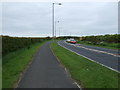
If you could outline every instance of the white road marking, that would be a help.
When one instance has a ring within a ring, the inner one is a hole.
[[[89,58],[76,52],[72,51],[72,50],[67,48],[63,46],[59,43],[57,44],[64,48],[72,52],[85,58],[96,63],[101,65],[107,68],[116,72],[120,73],[120,71],[114,69],[103,64]]]
[[[68,45],[73,45],[73,46],[82,48],[88,50],[96,52],[108,54],[113,56],[120,57],[120,55],[107,52],[99,50],[87,48],[83,46],[80,46],[80,44],[74,45],[76,44],[70,44]],[[67,43],[64,41],[67,45],[69,43]]]
[[[56,56],[51,48],[50,46],[50,48],[53,54],[57,59],[59,63],[61,63],[59,59],[58,60],[58,56],[57,58]],[[78,83],[74,81],[74,82],[80,90],[82,90],[82,89],[79,84],[76,84]],[[67,69],[63,66],[63,68],[64,68],[66,73],[68,73]],[[71,78],[71,75],[70,76]]]
[[[82,90],[82,89],[78,83],[76,81],[75,83],[80,90]]]

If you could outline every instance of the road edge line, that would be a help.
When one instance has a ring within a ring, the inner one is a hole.
[[[78,53],[71,50],[61,45],[57,42],[58,44],[59,45],[64,48],[74,53],[87,59],[98,64],[107,68],[118,73],[120,73],[120,72],[112,68],[98,62],[87,57]]]
[[[80,46],[80,43],[79,46],[73,45],[74,44],[69,44],[65,41],[63,41],[67,44],[73,46],[78,47],[91,51],[103,53],[114,56],[119,58],[120,56],[119,54],[116,54],[104,51],[96,49],[87,48],[83,46]]]
[[[62,63],[62,66],[66,72],[67,74],[68,72],[70,77],[73,81],[74,80],[74,82],[80,90],[82,90],[81,86],[71,77],[71,73],[70,75],[69,70],[67,70],[67,69]],[[60,60],[58,58],[54,53],[50,45],[49,46],[53,54],[56,58],[59,63],[61,64]]]

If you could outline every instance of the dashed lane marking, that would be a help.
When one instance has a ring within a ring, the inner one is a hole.
[[[94,49],[87,48],[83,46],[80,46],[80,44],[75,44],[77,45],[73,44],[68,44],[76,47],[78,47],[88,50],[96,52],[108,54],[113,56],[120,57],[120,55],[119,54],[115,54],[103,51]],[[67,45],[68,43],[64,41]]]
[[[58,42],[58,46],[59,45],[64,48],[72,52],[85,58],[96,63],[101,65],[107,68],[116,72],[120,73],[120,71],[117,70],[103,64],[89,58],[76,52],[71,50],[72,49],[69,49],[62,45]]]

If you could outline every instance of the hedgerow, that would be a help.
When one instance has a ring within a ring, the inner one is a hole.
[[[14,37],[6,36],[2,36],[2,56],[4,56],[9,53],[17,50],[23,48],[28,48],[29,49],[31,44],[32,44],[44,41],[45,40],[50,39],[48,38],[32,38],[18,37]]]
[[[113,35],[104,35],[92,36],[88,36],[82,37],[82,41],[89,41],[95,43],[95,44],[100,42],[113,43],[120,43],[120,34],[115,34]]]

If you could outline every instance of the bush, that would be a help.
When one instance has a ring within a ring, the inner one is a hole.
[[[46,39],[40,38],[26,38],[20,37],[22,38],[18,37],[20,38],[16,37],[2,36],[2,55],[4,56],[9,53],[17,50],[23,48],[28,48],[29,49],[31,44],[38,43],[36,42],[41,42],[47,39],[45,38]]]
[[[82,37],[83,39],[83,41],[88,41],[94,43],[92,44],[97,44],[102,42],[111,43],[120,43],[120,34],[115,34],[113,35],[104,35],[92,36],[88,36]],[[103,43],[103,45],[104,45],[104,44]]]

